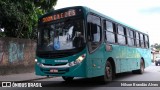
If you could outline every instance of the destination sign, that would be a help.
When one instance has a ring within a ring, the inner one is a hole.
[[[73,16],[77,15],[76,14],[76,10],[72,9],[71,10],[64,12],[59,13],[49,16],[42,18],[42,21],[43,23],[52,21],[61,19]]]

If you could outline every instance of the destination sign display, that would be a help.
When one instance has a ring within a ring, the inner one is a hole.
[[[43,23],[57,20],[69,17],[75,16],[76,14],[76,10],[72,9],[64,12],[63,12],[51,15],[52,16],[49,16],[42,18],[42,21]]]

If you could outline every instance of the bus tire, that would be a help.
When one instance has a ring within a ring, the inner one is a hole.
[[[144,72],[145,65],[143,60],[141,58],[140,65],[140,69],[136,70],[131,71],[136,74],[143,74]]]
[[[106,83],[112,81],[114,73],[113,75],[113,67],[110,61],[107,61],[105,67],[104,75],[100,77],[101,79],[99,80],[103,83]]]
[[[75,77],[72,77],[62,76],[63,80],[65,80],[67,82],[73,81],[73,78]]]

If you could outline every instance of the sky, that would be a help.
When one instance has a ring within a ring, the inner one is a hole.
[[[57,4],[55,7],[55,9],[58,9],[66,7],[75,6],[86,6],[99,12],[113,18],[137,29],[140,31],[144,32],[149,34],[150,42],[151,44],[158,43],[160,44],[160,0],[58,0]]]

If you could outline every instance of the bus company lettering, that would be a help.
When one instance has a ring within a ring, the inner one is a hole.
[[[55,62],[68,62],[68,60],[55,60]]]
[[[60,19],[68,17],[75,16],[76,15],[76,11],[74,10],[70,10],[68,11],[56,14],[51,16],[45,17],[42,19],[42,22],[48,22]]]

